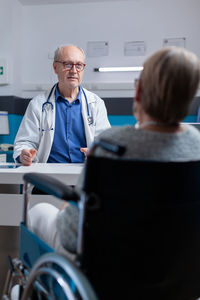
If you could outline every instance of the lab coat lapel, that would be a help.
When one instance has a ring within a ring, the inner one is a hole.
[[[81,104],[82,114],[84,125],[85,132],[86,138],[87,147],[89,147],[93,141],[94,137],[94,135],[92,131],[91,126],[89,126],[88,122],[88,118],[87,105],[86,100],[84,96],[84,94],[82,91],[81,98]],[[91,100],[86,90],[84,89],[87,99],[89,107],[90,110],[90,104]]]
[[[53,110],[50,109],[48,113],[48,117],[47,120],[49,127],[49,128],[53,128],[53,130],[50,130],[54,132],[55,130],[55,123],[56,107],[55,96],[55,92],[56,86],[53,90],[52,94],[49,100],[53,105]]]

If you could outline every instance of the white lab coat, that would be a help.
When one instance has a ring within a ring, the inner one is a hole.
[[[30,102],[28,106],[25,114],[20,126],[14,142],[14,154],[13,156],[15,160],[21,153],[22,149],[29,149],[33,148],[37,150],[37,154],[34,160],[35,161],[43,163],[47,161],[51,150],[52,143],[53,143],[55,123],[55,112],[56,108],[55,101],[55,94],[53,89],[52,95],[49,100],[53,105],[53,111],[50,105],[44,105],[45,110],[42,114],[42,106],[44,102],[46,102],[49,92],[39,95],[33,98]],[[99,97],[93,93],[84,89],[87,99],[89,107],[90,114],[93,118],[93,124],[89,125],[88,122],[88,115],[86,101],[84,96],[82,92],[81,104],[83,120],[86,138],[87,147],[89,147],[93,141],[101,132],[110,127],[110,124],[107,117],[107,111],[103,100]],[[41,129],[45,129],[44,131]]]

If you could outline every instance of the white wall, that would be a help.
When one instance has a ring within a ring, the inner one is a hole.
[[[100,96],[110,95],[127,96],[133,96],[132,85],[134,79],[140,74],[134,73],[112,73],[108,74],[92,72],[94,67],[103,66],[119,66],[141,65],[146,57],[159,48],[163,46],[163,39],[170,38],[186,37],[186,48],[193,51],[200,57],[200,41],[199,36],[200,20],[199,16],[200,6],[200,0],[147,0],[129,1],[105,2],[66,4],[55,5],[23,6],[16,5],[17,0],[0,0],[6,6],[5,13],[6,16],[4,21],[0,20],[0,27],[6,20],[6,25],[0,32],[7,41],[3,51],[0,47],[0,54],[4,52],[8,52],[13,60],[14,68],[14,80],[10,87],[0,87],[0,94],[2,94],[1,89],[5,92],[16,92],[20,95],[28,97],[38,93],[38,90],[43,89],[52,84],[56,79],[52,70],[52,59],[48,59],[48,53],[52,54],[58,45],[72,43],[80,46],[86,51],[88,41],[109,41],[109,55],[101,57],[87,58],[86,61],[87,66],[85,72],[84,81],[90,89],[96,90]],[[124,56],[124,42],[129,41],[145,41],[147,49],[145,56],[127,57]],[[98,90],[107,87],[113,86],[113,90],[109,91],[105,90]],[[18,73],[18,79],[16,76],[16,65],[21,68]],[[22,13],[18,24],[15,19]],[[10,45],[15,45],[15,49],[10,49]],[[16,9],[17,14],[10,14]],[[21,22],[23,28],[20,34]],[[20,86],[21,90],[16,88]],[[12,1],[12,8],[10,12],[11,5]],[[18,82],[16,86],[16,79]]]
[[[21,79],[22,75],[21,68],[21,57],[22,51],[21,53],[22,38],[21,34],[22,20],[22,7],[17,0],[0,0],[0,10],[1,14],[0,21],[0,58],[6,58],[9,64],[9,80],[10,84],[5,86],[0,85],[0,95],[15,95],[21,93]]]

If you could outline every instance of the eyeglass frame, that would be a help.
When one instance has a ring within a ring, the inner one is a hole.
[[[65,61],[58,61],[56,60],[55,62],[63,64],[63,66],[64,70],[65,70],[69,71],[73,69],[74,65],[75,67],[77,72],[82,72],[84,69],[86,65],[87,64],[81,63],[83,62],[75,63],[70,63],[69,61],[69,63]],[[82,65],[82,69],[80,70],[78,70],[76,66],[79,64]],[[71,68],[65,68],[64,64],[65,66],[67,64],[71,65]]]

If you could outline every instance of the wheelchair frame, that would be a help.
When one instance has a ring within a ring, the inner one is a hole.
[[[95,292],[86,277],[78,267],[79,263],[78,259],[76,265],[65,258],[58,254],[38,237],[27,228],[27,210],[30,198],[30,189],[32,184],[38,185],[38,177],[40,174],[27,174],[23,177],[25,181],[23,191],[23,204],[22,221],[20,225],[20,253],[19,258],[11,259],[9,256],[8,261],[9,267],[2,297],[2,300],[10,300],[13,286],[17,283],[19,284],[19,300],[36,299],[58,299],[58,294],[60,300],[74,300],[78,299],[89,300],[97,300]],[[77,201],[79,196],[69,187],[51,178],[43,188],[51,194],[63,200],[73,199]],[[84,212],[84,206],[85,200],[83,195],[80,200],[79,236],[77,250],[77,257],[80,257],[82,252],[82,231]],[[54,186],[55,182],[59,187],[58,191]],[[33,248],[37,253],[36,257],[32,252]],[[28,250],[30,242],[33,247]]]

